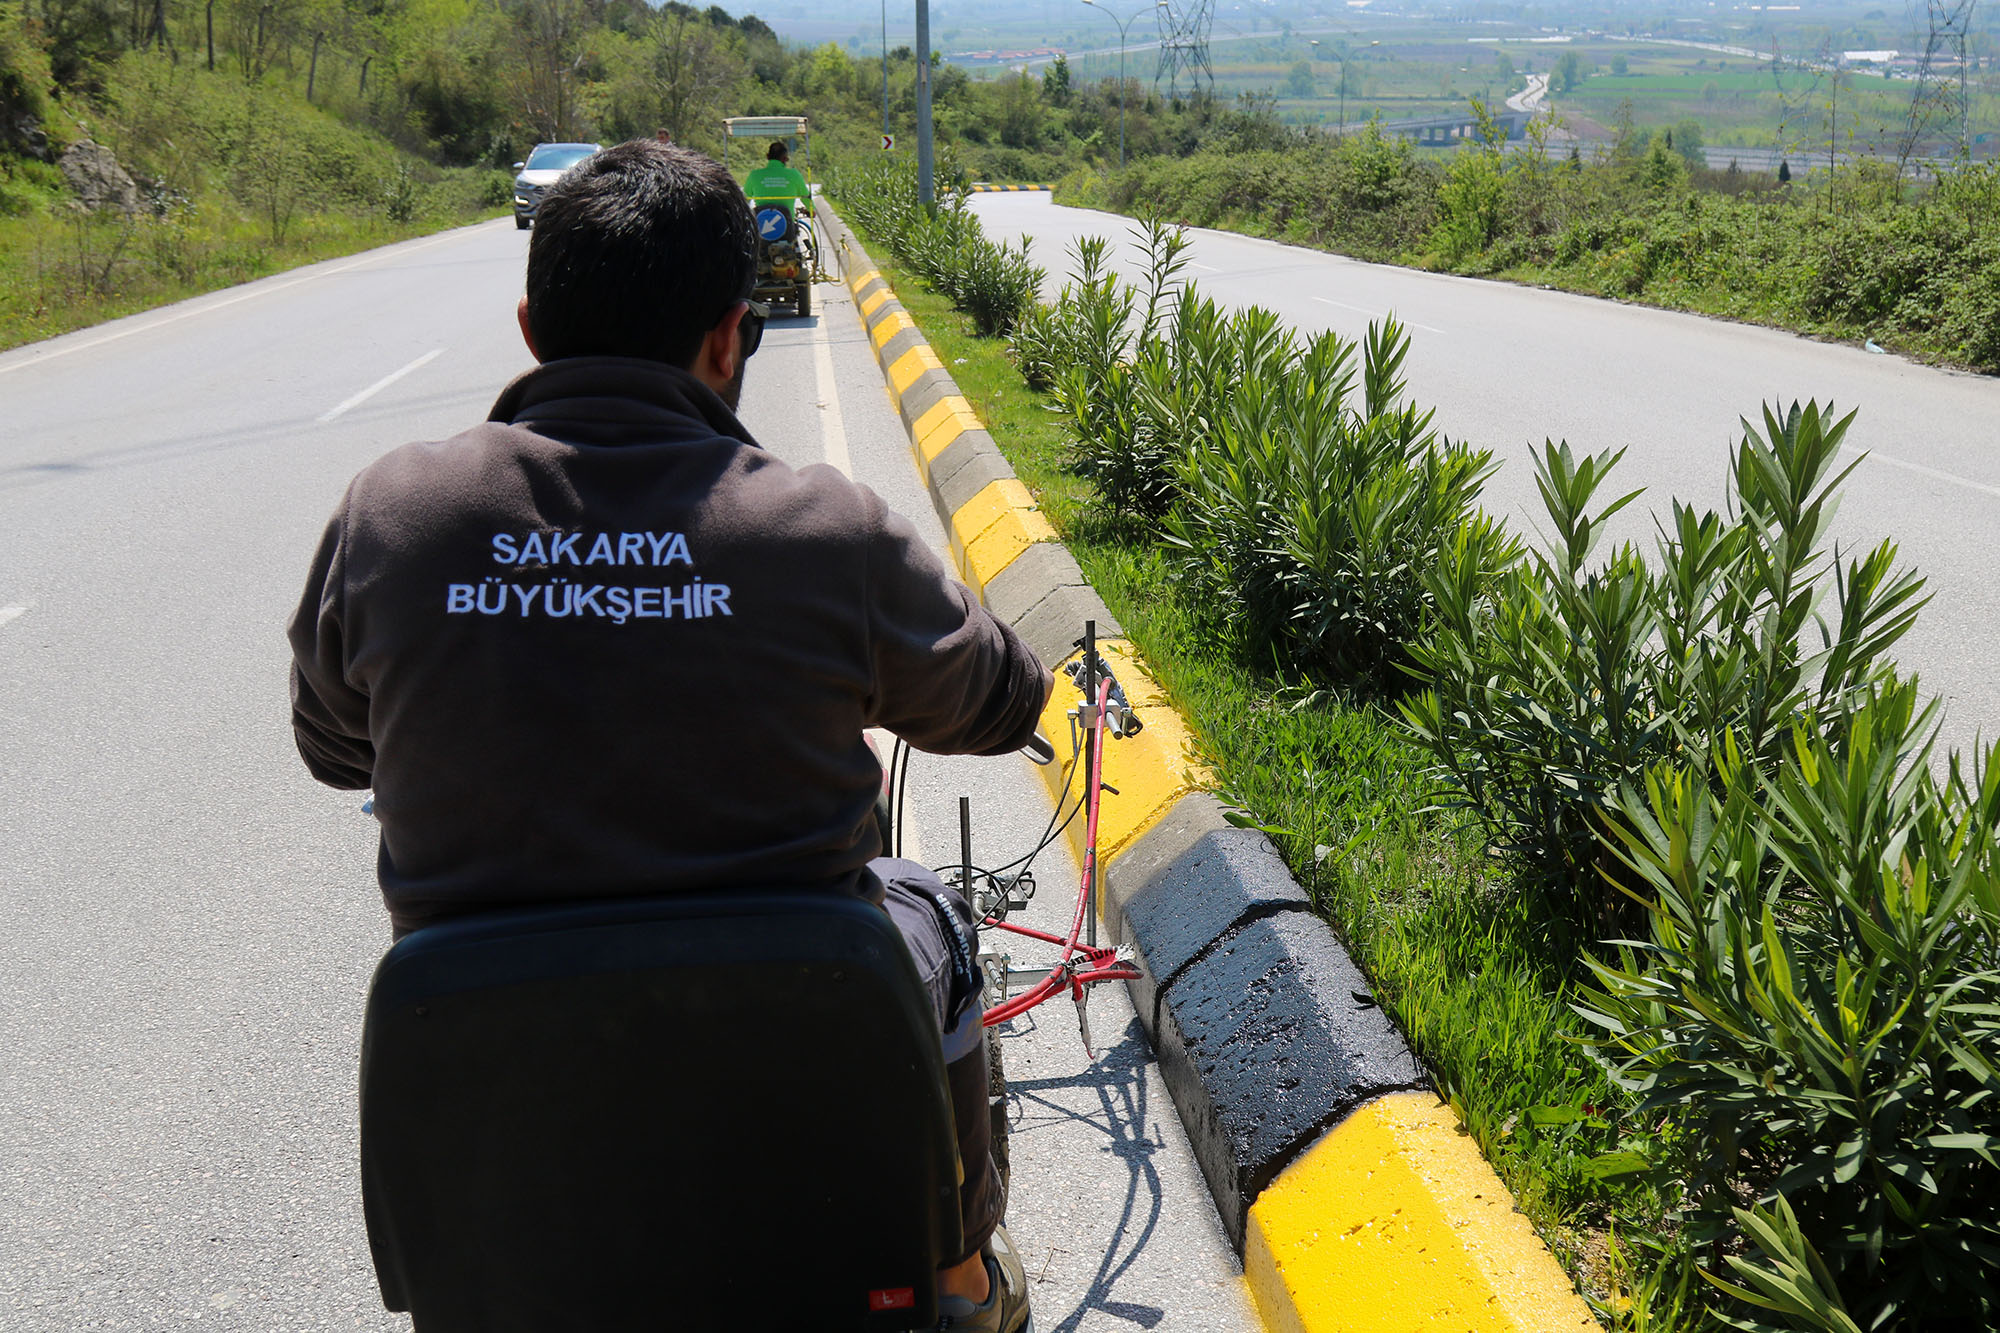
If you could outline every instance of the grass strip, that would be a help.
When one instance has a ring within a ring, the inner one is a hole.
[[[272,242],[262,224],[248,219],[206,220],[191,226],[169,219],[38,215],[0,219],[0,352],[308,265],[503,216],[512,209],[498,206],[467,214],[432,215],[400,223],[381,217],[332,212],[302,218],[283,242]]]
[[[1568,1038],[1568,975],[1539,953],[1515,895],[1502,892],[1476,827],[1429,806],[1434,784],[1398,722],[1377,707],[1295,685],[1218,654],[1183,598],[1161,547],[1108,521],[1087,482],[1069,472],[1066,429],[1048,397],[1027,388],[1000,341],[975,336],[970,322],[875,246],[869,251],[1112,612],[1119,618],[1193,732],[1228,801],[1246,811],[1270,833],[1298,880],[1365,972],[1385,1007],[1539,1231],[1588,1294],[1616,1298],[1602,1238],[1609,1223],[1644,1202],[1608,1192],[1589,1164],[1612,1146],[1616,1131],[1605,1113],[1617,1094]]]

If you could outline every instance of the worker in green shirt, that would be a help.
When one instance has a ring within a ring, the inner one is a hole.
[[[784,141],[774,141],[769,147],[766,162],[749,173],[744,184],[744,193],[752,203],[796,200],[796,210],[810,215],[812,211],[810,189],[803,175],[788,165],[789,151]]]

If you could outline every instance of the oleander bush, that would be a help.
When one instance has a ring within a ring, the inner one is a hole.
[[[1159,321],[1173,298],[1185,260],[1186,239],[1180,230],[1149,219],[1133,229],[1146,258],[1143,290],[1123,281],[1108,267],[1109,241],[1083,237],[1076,249],[1077,270],[1044,328],[1045,348],[1017,353],[1027,375],[1029,363],[1041,358],[1056,367],[1051,388],[1057,405],[1068,414],[1075,472],[1093,482],[1113,515],[1155,524],[1173,505],[1177,438],[1171,420],[1154,409],[1158,401],[1146,397],[1146,386],[1181,382],[1191,368],[1183,357],[1194,329],[1178,320],[1163,334]],[[1176,313],[1188,315],[1183,301]]]
[[[1781,761],[1759,766],[1729,730],[1707,770],[1662,763],[1615,795],[1617,853],[1647,903],[1651,938],[1625,944],[1614,961],[1591,962],[1600,988],[1578,1006],[1642,1118],[1663,1117],[1677,1132],[1659,1137],[1663,1165],[1679,1185],[1678,1220],[1737,1327],[1839,1330],[1992,1328],[2000,1325],[2000,814],[2000,775],[1990,750],[1969,772],[1954,754],[1942,781],[1928,764],[1932,714],[1913,683],[1885,672],[1840,697],[1818,727],[1801,724]]]
[[[1829,546],[1839,487],[1854,465],[1836,469],[1852,414],[1839,418],[1811,402],[1782,414],[1766,408],[1761,431],[1748,422],[1734,458],[1728,504],[1722,514],[1673,505],[1650,562],[1629,542],[1593,562],[1608,519],[1637,497],[1636,491],[1598,505],[1596,497],[1619,455],[1575,456],[1566,445],[1547,444],[1535,466],[1555,543],[1492,579],[1468,561],[1439,562],[1427,576],[1437,619],[1412,654],[1427,688],[1402,705],[1404,717],[1438,762],[1451,800],[1479,813],[1528,890],[1547,899],[1551,928],[1605,933],[1631,914],[1631,880],[1614,850],[1618,795],[1663,761],[1710,773],[1723,738],[1755,769],[1774,772],[1801,735],[1837,727],[1849,700],[1866,694],[1923,604],[1922,579],[1896,567],[1895,546],[1886,542],[1844,563]]]
[[[1035,308],[1046,272],[1032,263],[1026,240],[1017,248],[987,240],[977,218],[967,208],[964,176],[947,157],[936,174],[936,202],[928,209],[919,202],[914,164],[871,160],[841,170],[829,184],[838,199],[869,232],[882,237],[892,255],[971,318],[981,336],[1003,336]]]
[[[1409,653],[1434,615],[1426,577],[1439,562],[1453,558],[1485,578],[1512,562],[1515,546],[1498,523],[1476,511],[1478,489],[1493,467],[1491,455],[1439,437],[1430,416],[1404,400],[1400,368],[1409,348],[1406,335],[1394,321],[1371,327],[1357,363],[1356,343],[1326,332],[1300,346],[1267,312],[1251,310],[1229,320],[1239,354],[1227,399],[1209,422],[1209,436],[1179,454],[1180,499],[1165,525],[1189,594],[1211,608],[1237,648],[1264,665],[1368,695],[1394,694],[1408,684]]]

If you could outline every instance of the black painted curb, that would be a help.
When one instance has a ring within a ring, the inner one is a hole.
[[[1213,795],[1186,795],[1105,867],[1100,908],[1109,935],[1129,947],[1143,976],[1127,987],[1231,1241],[1242,1254],[1249,1207],[1263,1188],[1321,1135],[1363,1103],[1389,1092],[1426,1088],[1429,1082],[1400,1034],[1372,999],[1367,982],[1261,831],[1233,826]],[[1070,656],[1083,619],[1095,618],[1106,638],[1123,634],[1064,546],[1046,541],[1030,548],[987,583],[982,599],[1052,666]],[[1015,475],[985,431],[969,431],[936,458],[926,481],[948,532],[957,509],[982,488]],[[934,369],[913,384],[901,403],[906,427],[939,399],[959,393],[948,372]],[[876,266],[830,207],[819,210],[823,225],[864,274]],[[865,319],[871,329],[901,304],[892,298]],[[900,332],[887,344],[899,354],[912,345]]]

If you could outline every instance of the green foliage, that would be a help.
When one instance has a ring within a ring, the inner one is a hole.
[[[1429,240],[1433,252],[1447,267],[1455,267],[1484,254],[1502,230],[1507,191],[1506,172],[1498,152],[1488,147],[1466,148],[1455,157],[1438,188],[1436,221]]]
[[[918,202],[916,175],[912,164],[877,158],[842,170],[831,183],[833,193],[863,226],[882,238],[897,260],[922,277],[932,289],[951,298],[955,308],[969,315],[981,336],[1004,336],[1033,311],[1045,272],[1030,261],[1027,241],[1019,249],[987,240],[977,218],[966,207],[962,180],[955,181],[950,160],[941,163],[938,204],[928,210]]]
[[[1331,140],[1308,140],[1271,153],[1202,149],[1189,156],[1143,158],[1105,180],[1075,177],[1061,187],[1064,199],[1132,212],[1164,210],[1194,225],[1232,228],[1377,259],[1470,272],[1497,272],[1582,290],[1879,342],[1897,351],[2000,373],[2000,164],[1964,165],[1919,191],[1865,162],[1814,178],[1812,185],[1775,188],[1769,178],[1707,168],[1700,124],[1690,120],[1646,136],[1626,117],[1611,160],[1552,170],[1544,138],[1522,153],[1500,154],[1484,139],[1461,148],[1446,164],[1415,157],[1408,143],[1383,136],[1377,127]]]
[[[1092,481],[1114,514],[1155,523],[1174,502],[1176,460],[1190,445],[1189,432],[1206,428],[1198,401],[1229,382],[1226,368],[1212,361],[1198,367],[1192,359],[1209,350],[1199,334],[1215,327],[1214,308],[1191,298],[1175,301],[1188,243],[1182,230],[1152,218],[1134,229],[1135,239],[1146,255],[1143,290],[1124,284],[1107,268],[1108,243],[1097,237],[1079,242],[1077,279],[1064,293],[1051,324],[1052,344],[1043,352],[1060,366],[1053,382],[1055,400],[1069,415],[1074,442],[1073,464],[1078,474]],[[1181,316],[1163,331],[1162,320],[1171,307]]]
[[[28,116],[39,123],[49,119],[49,95],[53,82],[53,75],[48,55],[29,30],[25,6],[0,5],[0,122]],[[6,147],[4,140],[0,140],[0,151]]]
[[[1838,419],[1811,403],[1781,417],[1767,408],[1761,433],[1748,422],[1732,468],[1731,505],[1722,515],[1674,504],[1650,565],[1629,542],[1593,563],[1608,520],[1639,494],[1596,503],[1617,453],[1577,458],[1566,445],[1546,444],[1536,474],[1556,544],[1493,576],[1472,561],[1440,562],[1427,577],[1437,611],[1436,632],[1412,651],[1427,689],[1402,706],[1407,722],[1437,758],[1454,802],[1478,812],[1530,891],[1547,899],[1551,930],[1585,933],[1615,925],[1634,885],[1606,841],[1617,826],[1617,795],[1664,761],[1711,773],[1725,744],[1735,760],[1770,770],[1790,751],[1797,728],[1817,725],[1865,694],[1922,605],[1921,579],[1896,569],[1890,542],[1840,566],[1827,550],[1842,472],[1835,471],[1850,416]]]
[[[1371,328],[1357,369],[1355,344],[1328,332],[1299,348],[1268,313],[1251,309],[1230,319],[1224,335],[1234,350],[1230,388],[1203,437],[1180,455],[1180,503],[1167,521],[1167,538],[1177,549],[1183,578],[1236,644],[1255,658],[1366,694],[1400,689],[1409,647],[1433,613],[1424,574],[1441,559],[1459,558],[1488,569],[1508,562],[1512,549],[1497,525],[1473,512],[1479,486],[1492,469],[1491,455],[1437,438],[1428,414],[1402,401],[1401,367],[1408,339],[1393,320]]]
[[[1619,794],[1618,849],[1647,896],[1653,938],[1628,945],[1617,963],[1593,964],[1601,991],[1579,1005],[1643,1116],[1661,1113],[1685,1129],[1668,1150],[1687,1191],[1681,1209],[1691,1236],[1711,1242],[1740,1227],[1755,1247],[1745,1255],[1718,1248],[1733,1281],[1710,1275],[1716,1290],[1734,1299],[1738,1327],[1769,1328],[1757,1311],[1777,1312],[1786,1327],[1833,1330],[1994,1327],[2000,1306],[2000,883],[1994,875],[2000,820],[2000,770],[1987,761],[1967,774],[1954,755],[1942,785],[1927,762],[1931,719],[1912,683],[1881,676],[1815,728],[1800,726],[1794,748],[1774,769],[1730,759],[1710,777],[1662,765]],[[1744,1211],[1744,1195],[1770,1206]]]
[[[1229,800],[1267,825],[1294,872],[1369,976],[1375,997],[1393,1017],[1526,1212],[1539,1225],[1556,1224],[1601,1196],[1606,1187],[1585,1169],[1621,1132],[1600,1114],[1533,1118],[1522,1107],[1608,1110],[1618,1097],[1604,1075],[1568,1040],[1565,992],[1539,950],[1522,905],[1494,882],[1475,827],[1424,812],[1430,786],[1423,759],[1375,703],[1259,673],[1215,650],[1213,617],[1174,571],[1172,553],[1146,525],[1103,523],[1101,499],[1071,469],[1074,439],[1044,394],[1029,391],[996,344],[970,336],[940,297],[898,280],[905,300],[1012,463],[1192,727]],[[1215,310],[1212,304],[1183,290],[1174,299]]]
[[[496,173],[442,170],[319,108],[275,76],[253,85],[225,66],[212,74],[198,61],[145,51],[99,68],[100,88],[89,118],[93,136],[115,152],[140,185],[151,210],[135,216],[89,216],[59,204],[68,192],[57,169],[33,159],[0,157],[0,345],[10,345],[275,271],[290,264],[395,240],[448,223],[473,220],[492,205]]]
[[[1262,310],[1226,314],[1178,279],[1156,226],[1147,279],[1128,285],[1110,275],[1108,242],[1085,241],[1062,302],[1022,321],[1012,348],[1023,373],[1053,381],[1065,429],[1031,406],[1011,427],[1044,441],[1019,467],[1197,727],[1231,798],[1269,828],[1473,1133],[1533,1216],[1614,1219],[1604,1312],[1622,1329],[1988,1327],[2000,1254],[2000,1110],[2000,771],[1937,780],[1928,761],[1929,712],[1888,660],[1924,600],[1889,543],[1836,558],[1829,547],[1850,421],[1810,403],[1745,423],[1722,513],[1673,505],[1648,558],[1630,541],[1599,551],[1630,496],[1599,498],[1617,457],[1547,444],[1537,468],[1553,542],[1526,553],[1472,505],[1488,456],[1430,438],[1428,418],[1403,400],[1401,331],[1378,327],[1361,347],[1328,335],[1303,342]],[[1421,804],[1407,749],[1367,732],[1344,701],[1409,667],[1429,685],[1401,711],[1471,824]],[[1115,490],[1128,516],[1160,459],[1172,469],[1163,522],[1099,522]],[[1579,1064],[1550,1006],[1572,1006],[1615,1089]],[[1482,831],[1501,860],[1461,859]],[[1457,869],[1435,876],[1415,867],[1432,856]]]

